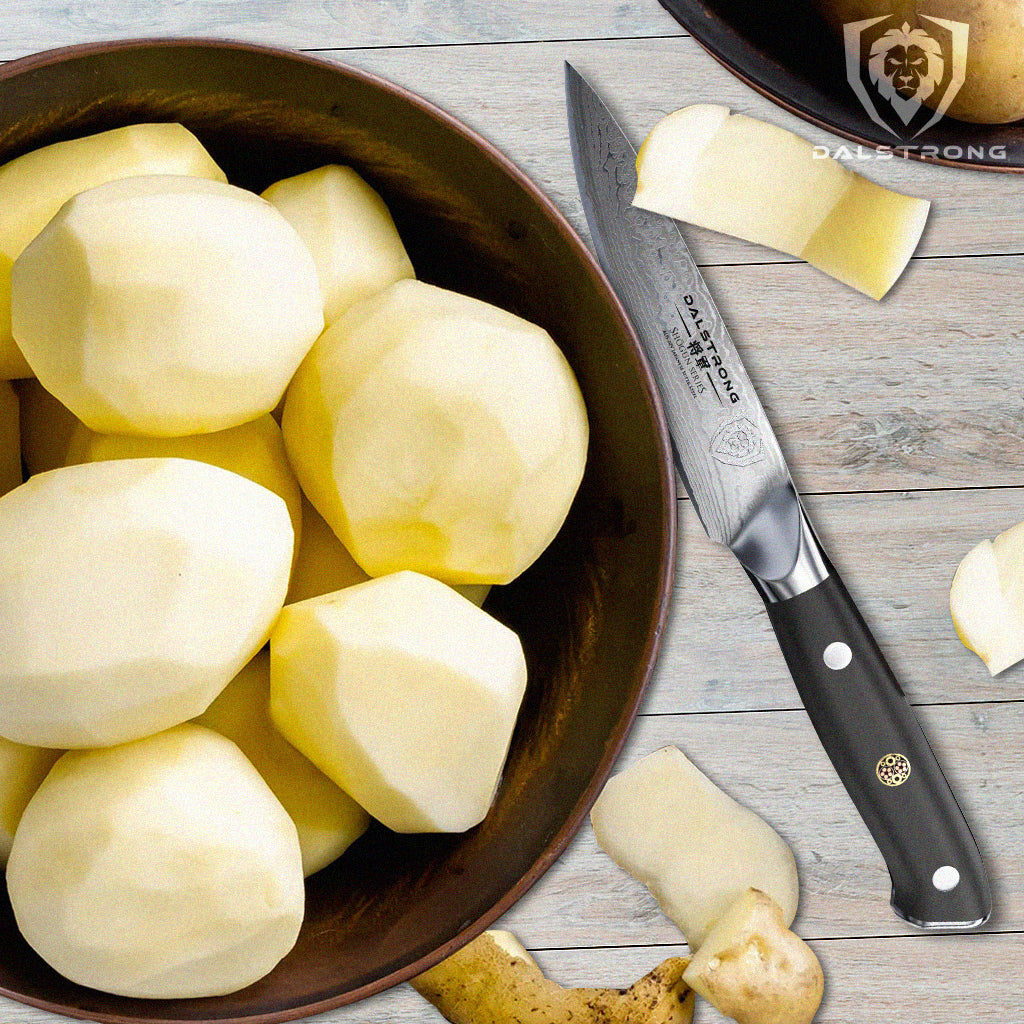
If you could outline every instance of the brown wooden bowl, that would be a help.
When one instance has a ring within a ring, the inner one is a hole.
[[[397,836],[376,825],[333,865],[308,880],[306,920],[296,947],[267,978],[229,997],[174,1001],[128,1000],[76,986],[47,967],[20,938],[5,893],[0,900],[0,993],[47,1010],[102,1021],[284,1021],[352,1002],[410,978],[455,950],[506,911],[558,857],[583,820],[625,739],[656,656],[671,588],[675,533],[674,483],[667,438],[653,383],[624,312],[583,244],[552,204],[504,157],[478,136],[415,95],[365,73],[283,51],[232,43],[184,40],[116,42],[47,52],[0,67],[0,162],[47,143],[141,120],[179,120],[196,132],[235,184],[260,191],[274,180],[329,162],[351,163],[384,195],[421,278],[494,302],[545,326],[562,346],[578,377],[589,411],[592,435],[587,473],[567,523],[552,546],[520,580],[492,592],[487,608],[520,633],[531,673],[528,692],[494,809],[482,825],[463,835]]]
[[[914,159],[981,170],[1024,172],[1024,121],[1006,124],[972,124],[947,116],[917,137],[906,140],[887,131],[870,118],[847,80],[845,51],[839,38],[826,23],[813,0],[671,0],[659,1],[717,61],[758,92],[809,122],[870,148],[886,147]]]

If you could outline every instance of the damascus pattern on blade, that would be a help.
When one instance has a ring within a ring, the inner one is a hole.
[[[602,101],[568,64],[566,78],[573,156],[583,205],[599,260],[631,318],[659,385],[680,473],[702,523],[711,538],[729,546],[774,492],[788,484],[789,474],[776,439],[724,323],[674,221],[631,205],[636,189],[635,152]]]

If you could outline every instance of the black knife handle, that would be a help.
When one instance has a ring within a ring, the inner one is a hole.
[[[823,746],[884,857],[892,879],[892,907],[902,917],[918,927],[962,929],[984,924],[991,912],[991,896],[987,876],[977,844],[914,713],[877,644],[838,575],[830,565],[828,577],[807,591],[781,601],[766,600],[768,613],[799,694]]]

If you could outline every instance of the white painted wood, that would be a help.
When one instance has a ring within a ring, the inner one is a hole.
[[[803,711],[706,715],[665,715],[640,718],[618,767],[622,768],[664,744],[677,744],[719,785],[770,821],[793,847],[800,868],[802,897],[795,929],[808,938],[911,934],[914,929],[897,919],[888,906],[890,883],[883,861],[827,759]],[[1024,703],[939,706],[918,709],[924,726],[987,856],[998,908],[986,930],[1024,930],[1024,797],[1020,783],[1024,770]],[[622,872],[609,872],[607,860],[585,826],[566,855],[503,920],[529,947],[618,946],[679,942],[677,930],[663,917],[647,891]]]
[[[1024,663],[992,678],[980,660],[963,646],[954,632],[948,609],[949,584],[960,560],[973,545],[1024,518],[1024,490],[1015,489],[834,495],[806,499],[812,520],[911,700],[925,703],[1024,700]],[[680,550],[672,612],[656,673],[643,708],[653,714],[799,708],[798,697],[759,598],[731,553],[708,540],[689,505],[683,501],[680,516]]]
[[[1019,935],[989,935],[971,936],[917,936],[819,941],[810,943],[826,969],[826,997],[814,1024],[964,1024],[1010,1024],[1018,1019],[1020,977],[1024,969],[1024,946]],[[685,955],[685,946],[641,946],[616,949],[576,950],[530,950],[547,974],[565,985],[622,987],[628,985],[668,956]],[[364,1002],[309,1018],[309,1024],[440,1024],[444,1019],[406,984]],[[12,1002],[1,1003],[4,1024],[55,1024],[63,1019]],[[695,1015],[696,1024],[728,1024],[729,1020],[700,1000]],[[943,964],[948,970],[936,971],[936,964]]]
[[[392,79],[424,95],[479,131],[510,155],[551,197],[582,232],[583,218],[571,165],[563,93],[563,61],[570,60],[596,87],[636,146],[663,115],[692,102],[714,102],[777,124],[831,149],[845,141],[803,121],[746,87],[710,57],[691,37],[641,40],[628,39],[456,48],[449,50],[374,50],[327,54]],[[1024,219],[1019,216],[1024,197],[1024,174],[1003,174],[948,168],[895,158],[881,161],[872,159],[849,162],[852,167],[889,188],[932,199],[933,207],[919,253],[937,255],[1024,252]],[[700,263],[792,261],[775,251],[691,227],[685,232]],[[858,295],[865,310],[872,301]],[[828,280],[815,272],[811,282]]]
[[[946,602],[952,571],[972,544],[1024,519],[1024,304],[1019,281],[1024,255],[1024,178],[873,160],[856,164],[876,181],[935,201],[920,256],[889,298],[879,305],[769,250],[703,231],[686,230],[792,462],[815,523],[909,694],[919,711],[980,840],[994,883],[998,909],[986,935],[930,936],[915,933],[891,915],[885,867],[799,708],[760,601],[730,554],[708,542],[684,500],[676,595],[660,664],[622,765],[668,741],[678,743],[720,784],[770,820],[793,845],[800,863],[804,896],[796,928],[811,939],[827,971],[828,993],[818,1024],[1009,1024],[1016,1019],[1024,957],[1024,666],[993,679],[952,633]],[[637,143],[660,116],[688,102],[713,101],[773,121],[824,145],[838,143],[742,86],[701,50],[653,0],[589,0],[585,3],[399,0],[65,0],[10,0],[0,17],[0,59],[68,43],[136,35],[215,35],[323,51],[413,88],[479,130],[525,168],[582,231],[583,223],[569,154],[562,93],[562,60],[569,58],[594,81]],[[649,894],[607,860],[586,825],[563,858],[503,920],[562,982],[580,985],[626,985],[684,946]],[[438,1015],[406,986],[315,1019],[326,1022],[430,1024]],[[0,1023],[55,1024],[60,1018],[0,999]],[[724,1020],[701,1006],[698,1021]]]
[[[4,9],[0,59],[10,59],[51,47],[116,38],[186,36],[230,38],[297,48],[419,46],[602,37],[646,37],[684,34],[681,26],[654,0],[591,0],[573,3],[570,8],[544,0],[514,0],[505,4],[489,0],[211,0],[120,0],[68,0],[58,5],[39,0],[9,0]]]
[[[855,982],[852,992],[845,982],[836,986],[845,1008],[858,991],[862,997],[889,984],[891,964],[879,952],[889,949],[921,950],[922,935],[896,918],[888,908],[889,884],[884,864],[822,751],[802,711],[711,715],[659,715],[640,719],[619,767],[667,743],[679,744],[713,780],[772,823],[793,847],[801,871],[802,897],[794,929],[817,944],[827,972]],[[998,910],[988,928],[997,932],[1024,931],[1024,797],[1020,781],[1024,774],[1024,703],[922,708],[924,724],[987,854]],[[578,972],[565,978],[575,984],[601,982],[609,948],[677,944],[681,938],[647,892],[598,850],[589,826],[584,827],[565,855],[500,922],[532,949],[577,949],[572,960]],[[933,986],[968,968],[972,977],[999,978],[999,966],[986,963],[976,936],[948,938],[919,963]],[[328,1018],[361,1022],[377,1020],[377,1002]],[[858,948],[853,939],[875,937],[874,943],[852,973],[847,951]],[[919,1022],[912,1014],[915,989],[893,1019]],[[48,1020],[19,1009],[11,1022]],[[900,946],[879,945],[880,935],[902,942]],[[853,1017],[850,1022],[886,1019]],[[0,1013],[15,1011],[0,1003]],[[619,974],[606,983],[619,984]],[[835,938],[851,940],[837,946]]]

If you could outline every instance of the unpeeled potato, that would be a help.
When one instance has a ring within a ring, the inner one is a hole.
[[[965,121],[983,123],[1000,123],[1016,121],[1024,117],[1024,71],[1021,64],[1024,51],[1024,4],[1017,0],[889,0],[819,0],[825,16],[838,32],[842,33],[843,24],[894,14],[898,28],[904,24],[933,34],[936,28],[928,21],[929,17],[969,24],[965,80],[949,107],[948,114]],[[937,90],[922,98],[923,102],[934,107],[941,97]]]

